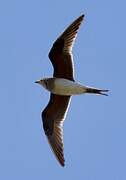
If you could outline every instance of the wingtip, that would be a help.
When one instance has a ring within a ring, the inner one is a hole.
[[[60,162],[60,163],[61,167],[65,167],[65,162],[61,162],[63,163]]]
[[[65,165],[64,153],[63,155],[63,159],[60,159],[58,156],[57,159],[58,161],[61,166],[62,167],[66,166]]]
[[[80,15],[83,17],[86,15],[84,14]]]
[[[83,14],[79,17],[84,18],[85,16],[85,14]]]
[[[76,20],[76,21],[80,22],[80,25],[81,23],[84,19],[85,15],[83,14],[79,16]]]
[[[83,13],[82,15],[80,15],[78,19],[82,19],[82,21],[85,16]]]

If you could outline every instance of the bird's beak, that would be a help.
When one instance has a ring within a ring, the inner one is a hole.
[[[40,83],[40,81],[38,80],[36,81],[34,82],[36,83]]]

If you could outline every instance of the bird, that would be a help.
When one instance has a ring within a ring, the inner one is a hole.
[[[37,83],[44,87],[44,88],[50,92],[50,98],[48,103],[46,107],[42,112],[41,117],[42,115],[43,127],[44,131],[50,146],[55,156],[62,167],[66,166],[65,165],[64,151],[63,132],[63,125],[69,106],[71,98],[74,95],[84,94],[88,93],[91,94],[104,95],[108,96],[107,95],[108,90],[93,88],[94,87],[85,86],[75,81],[74,74],[74,65],[73,61],[72,48],[76,38],[78,30],[85,16],[84,13],[80,16],[69,25],[65,30],[57,39],[53,44],[48,56],[52,64],[54,70],[53,75],[53,77],[42,78],[42,79],[36,81],[35,83]]]

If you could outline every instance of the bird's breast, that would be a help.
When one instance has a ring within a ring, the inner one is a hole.
[[[60,95],[71,95],[80,94],[84,93],[85,89],[84,91],[84,86],[80,85],[80,84],[73,81],[72,81],[65,79],[59,78],[55,78],[54,85],[52,91],[52,93]]]

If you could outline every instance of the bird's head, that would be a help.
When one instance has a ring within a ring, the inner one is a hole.
[[[34,82],[38,84],[39,84],[43,86],[45,89],[47,87],[46,83],[46,79],[44,78],[45,79],[41,79]]]

